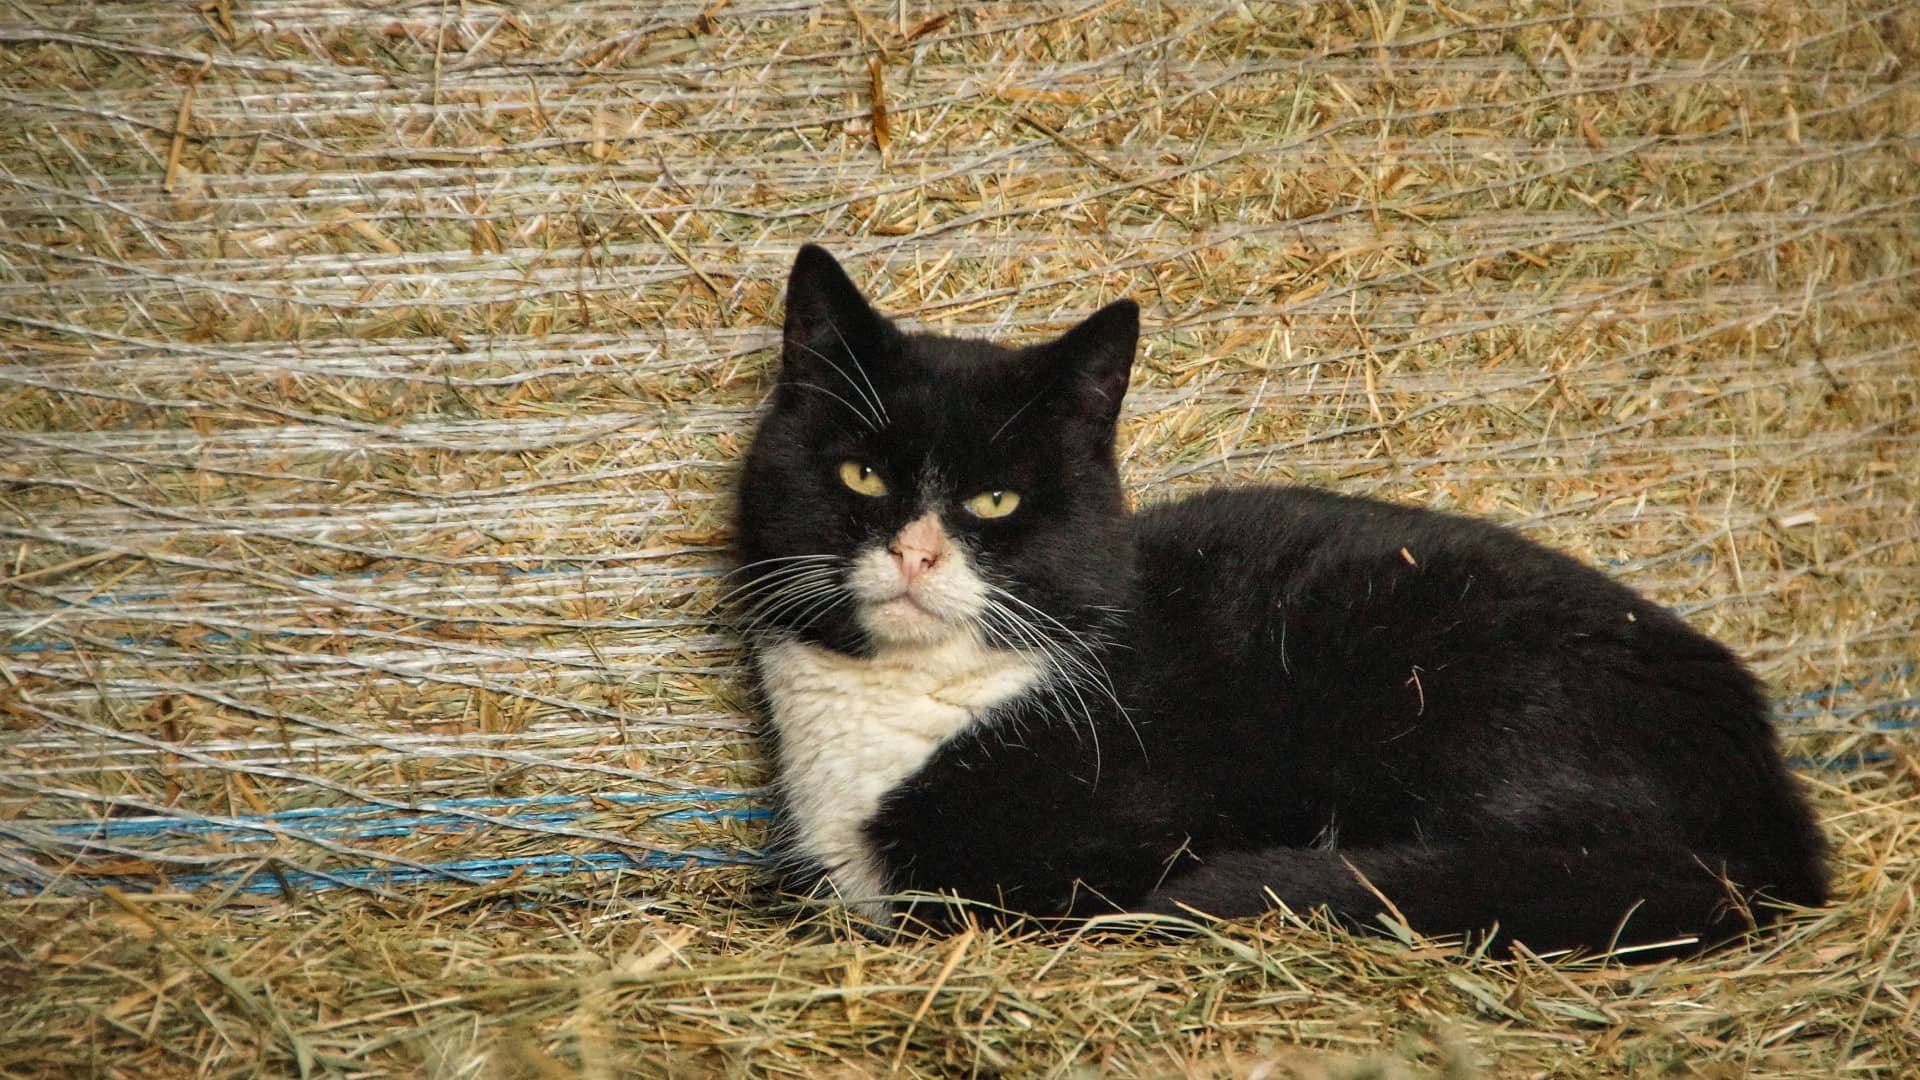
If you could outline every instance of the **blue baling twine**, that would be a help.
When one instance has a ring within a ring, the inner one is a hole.
[[[454,880],[500,881],[518,874],[525,876],[603,874],[632,870],[754,865],[764,861],[758,853],[692,849],[671,853],[603,852],[460,860],[419,867],[395,866],[335,868],[323,870],[308,870],[286,867],[264,874],[255,869],[240,873],[196,873],[167,875],[165,885],[178,892],[228,888],[237,893],[263,895],[342,888],[371,889]],[[152,891],[159,884],[149,879],[121,878],[88,878],[87,883],[98,886],[114,885],[133,891]]]

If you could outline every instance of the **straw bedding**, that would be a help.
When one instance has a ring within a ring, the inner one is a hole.
[[[853,3],[202,2],[8,6],[0,20],[0,1071],[8,1075],[945,1075],[1392,1076],[1911,1073],[1920,1068],[1916,842],[1920,842],[1920,569],[1920,17],[1903,3]],[[1481,959],[1445,942],[1357,937],[1281,915],[1167,944],[1115,925],[1075,938],[983,934],[877,942],[850,935],[831,912],[775,912],[748,892],[766,810],[734,641],[716,617],[732,469],[769,381],[783,269],[803,240],[826,241],[887,308],[933,327],[1018,340],[1055,331],[1120,294],[1143,301],[1148,327],[1121,448],[1141,502],[1213,484],[1282,478],[1487,515],[1611,568],[1749,656],[1776,695],[1791,749],[1835,839],[1839,902],[1750,947],[1686,963]]]

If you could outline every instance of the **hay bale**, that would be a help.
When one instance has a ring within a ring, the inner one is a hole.
[[[31,9],[0,28],[0,481],[0,624],[0,1058],[18,1073],[401,1070],[440,1074],[665,1071],[1359,1076],[1914,1069],[1917,598],[1920,21],[1902,5],[1141,4],[835,5],[578,0],[528,9],[301,0],[256,10],[223,1]],[[731,468],[768,380],[781,274],[805,239],[830,243],[888,308],[932,326],[1017,338],[1052,331],[1121,293],[1143,301],[1149,326],[1122,448],[1142,501],[1222,482],[1295,479],[1493,516],[1617,571],[1749,655],[1767,679],[1839,848],[1841,903],[1746,952],[1647,970],[1466,956],[1438,943],[1361,940],[1278,916],[1169,946],[1117,928],[1070,940],[995,935],[879,944],[765,913],[741,895],[760,836],[762,767],[739,698],[736,645],[713,618]]]

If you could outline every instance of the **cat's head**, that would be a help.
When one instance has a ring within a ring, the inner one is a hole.
[[[1113,453],[1115,425],[1138,338],[1138,311],[1130,300],[1110,304],[1056,340],[1020,348],[900,330],[873,309],[830,255],[811,244],[799,250],[788,284],[780,380],[747,458],[737,520],[737,606],[750,633],[782,634],[859,656],[894,647],[935,645],[967,634],[1001,648],[1038,646],[1100,627],[1125,591],[1131,563],[1125,536],[1125,505]]]

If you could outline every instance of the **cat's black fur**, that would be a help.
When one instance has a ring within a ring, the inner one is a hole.
[[[1056,341],[1022,349],[901,331],[872,310],[827,254],[804,247],[791,276],[783,376],[749,457],[740,498],[738,554],[748,569],[772,557],[881,543],[932,504],[989,578],[1046,613],[1033,626],[1095,675],[1011,702],[949,740],[883,802],[865,830],[893,889],[945,892],[1040,916],[1191,909],[1229,918],[1260,913],[1277,900],[1370,926],[1388,902],[1424,933],[1500,932],[1537,950],[1728,936],[1775,916],[1769,900],[1812,906],[1826,899],[1825,842],[1780,756],[1760,686],[1727,649],[1600,572],[1483,521],[1292,486],[1224,489],[1128,515],[1113,455],[1114,425],[1137,340],[1137,309],[1122,300]],[[790,636],[858,657],[873,647],[843,604],[815,620],[796,610],[751,628],[751,641]],[[849,456],[877,462],[903,480],[901,496],[866,500],[836,483],[833,468]],[[999,521],[977,521],[938,501],[989,488],[1021,491],[1020,510]],[[861,421],[869,397],[884,402],[885,423]]]

